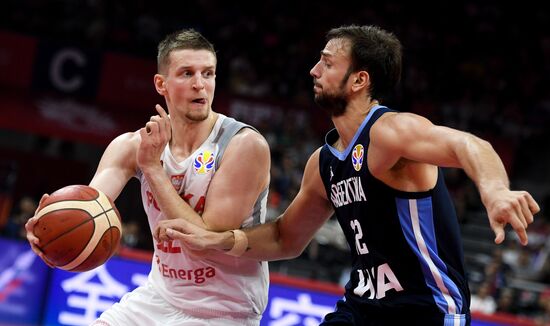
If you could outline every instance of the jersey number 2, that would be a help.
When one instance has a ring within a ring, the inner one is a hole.
[[[351,220],[350,223],[352,229],[353,229],[355,236],[355,244],[356,250],[359,255],[367,254],[369,252],[367,247],[365,243],[360,241],[362,240],[363,234],[361,227],[361,226],[358,220]]]

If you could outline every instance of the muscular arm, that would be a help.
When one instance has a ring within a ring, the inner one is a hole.
[[[220,167],[212,180],[207,193],[204,213],[202,215],[203,220],[209,230],[222,231],[239,228],[245,218],[251,214],[255,203],[262,191],[268,188],[270,177],[270,153],[269,146],[264,138],[258,133],[246,127],[232,138],[220,163]]]
[[[471,134],[445,127],[433,125],[430,121],[417,115],[405,113],[391,113],[383,116],[374,124],[371,130],[371,142],[369,146],[369,167],[374,175],[382,175],[391,169],[402,159],[439,166],[462,168],[477,186],[483,203],[487,209],[490,223],[496,235],[495,242],[500,243],[504,238],[504,227],[508,222],[514,228],[523,244],[527,244],[527,237],[525,229],[533,220],[533,214],[540,210],[537,204],[528,192],[522,191],[510,191],[508,178],[503,164],[500,158],[489,143]],[[416,177],[415,173],[422,175],[422,167],[408,173],[405,177],[410,179]]]
[[[248,238],[248,249],[242,257],[260,260],[273,260],[293,258],[299,255],[311,240],[316,232],[326,221],[332,215],[333,211],[326,197],[319,170],[319,149],[310,158],[306,166],[301,187],[297,195],[287,209],[276,221],[249,228],[243,230]],[[229,250],[234,244],[234,237],[232,232],[208,232],[178,221],[165,221],[160,227],[166,231],[166,227],[177,231],[169,233],[170,237],[175,238],[194,249],[215,249],[225,251]],[[157,229],[156,236],[165,231]]]
[[[501,159],[488,142],[468,133],[442,126],[433,125],[429,120],[417,115],[407,113],[389,114],[389,115],[380,119],[378,123],[374,125],[371,131],[371,143],[369,147],[371,156],[374,160],[369,166],[373,173],[389,170],[393,166],[402,158],[417,162],[421,162],[444,167],[462,168],[478,187],[484,193],[495,187],[502,187],[507,188],[509,184],[508,178]]]
[[[137,149],[139,142],[139,133],[126,133],[115,138],[106,149],[101,159],[95,174],[89,185],[94,188],[101,190],[114,201],[119,195],[129,180],[136,172],[137,167],[135,158]]]

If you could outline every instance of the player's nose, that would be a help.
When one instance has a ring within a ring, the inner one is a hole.
[[[201,75],[197,75],[194,80],[193,83],[193,88],[199,90],[204,88],[204,81],[202,76]]]
[[[318,63],[314,65],[310,71],[310,75],[316,79],[320,77],[320,72],[319,68],[320,62],[318,62]]]

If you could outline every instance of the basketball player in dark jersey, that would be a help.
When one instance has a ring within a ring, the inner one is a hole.
[[[159,238],[177,238],[190,248],[228,250],[248,244],[242,257],[270,260],[296,257],[301,253],[317,231],[334,212],[352,250],[352,267],[344,298],[337,303],[336,311],[327,315],[321,325],[470,325],[469,301],[470,295],[464,270],[462,246],[454,207],[445,185],[440,167],[462,168],[477,186],[498,244],[504,240],[504,226],[511,224],[523,245],[527,244],[526,228],[540,208],[528,191],[510,191],[508,178],[501,160],[488,142],[467,133],[433,124],[423,117],[408,113],[399,113],[381,105],[381,101],[394,89],[400,78],[401,68],[401,44],[394,35],[375,26],[346,26],[330,30],[320,60],[312,69],[316,103],[330,113],[335,129],[327,133],[325,145],[313,153],[306,166],[300,191],[278,221],[242,231],[217,233],[208,232],[182,221],[173,220],[164,222],[154,233]]]

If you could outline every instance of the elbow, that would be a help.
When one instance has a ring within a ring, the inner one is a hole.
[[[307,245],[307,243],[304,245],[295,238],[291,236],[287,236],[285,237],[284,233],[281,233],[280,228],[281,219],[276,221],[277,228],[275,230],[276,234],[272,235],[277,239],[278,247],[278,255],[277,255],[279,259],[292,259],[296,258],[301,255]]]
[[[481,140],[481,142],[482,146],[488,150],[489,151],[497,153],[496,152],[496,151],[490,142],[489,142],[485,140]]]
[[[483,139],[472,135],[472,138],[475,144],[476,144],[480,147],[489,150],[494,151],[494,149],[492,145],[489,141]]]
[[[282,259],[292,259],[296,258],[301,255],[304,251],[308,244],[309,243],[303,243],[299,242],[294,239],[290,239],[287,241],[282,241],[280,245]]]
[[[480,148],[486,149],[493,150],[493,147],[490,142],[487,141],[472,134],[468,134],[471,136],[467,138],[467,147],[471,147],[474,146]]]
[[[463,163],[460,158],[478,157],[484,153],[490,152],[494,152],[494,148],[489,142],[474,135],[468,133],[468,137],[461,138],[456,144],[455,149],[455,159],[459,162]],[[462,167],[462,164],[460,164],[456,167]]]
[[[296,248],[292,247],[294,248],[288,248],[287,250],[283,250],[284,255],[283,259],[293,259],[299,257],[302,253],[304,251],[305,247],[300,248]]]

